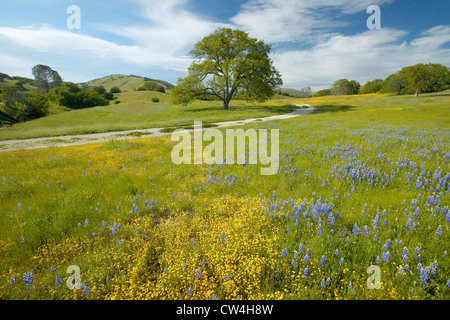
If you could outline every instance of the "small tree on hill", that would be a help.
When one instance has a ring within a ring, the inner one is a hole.
[[[63,81],[59,74],[48,66],[39,64],[32,68],[32,73],[35,78],[35,82],[39,88],[41,88],[46,94],[53,88],[61,85]]]

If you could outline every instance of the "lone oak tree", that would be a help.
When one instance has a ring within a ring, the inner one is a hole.
[[[228,109],[231,98],[238,96],[249,101],[263,102],[273,97],[277,90],[283,83],[280,74],[273,65],[269,57],[271,46],[254,38],[250,38],[245,32],[228,28],[217,29],[213,34],[207,36],[195,45],[190,54],[194,56],[194,60],[188,70],[188,77],[178,79],[177,85],[171,91],[171,98],[173,103],[186,105],[197,98],[217,98],[223,101],[224,110]]]

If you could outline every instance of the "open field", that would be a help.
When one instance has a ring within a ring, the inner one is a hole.
[[[192,124],[194,120],[201,120],[206,123],[224,121],[239,120],[249,118],[264,117],[288,113],[298,108],[287,100],[275,100],[264,103],[250,104],[244,101],[233,101],[228,111],[224,113],[221,102],[206,102],[200,101],[193,103],[186,107],[169,104],[169,95],[151,91],[134,91],[116,94],[117,99],[121,103],[107,106],[68,111],[64,111],[57,107],[52,108],[54,114],[50,116],[4,128],[0,128],[0,140],[22,139],[44,137],[54,137],[66,135],[83,134],[166,127],[180,127]],[[160,102],[155,103],[150,100],[154,97],[159,98]]]
[[[255,117],[289,112],[286,102],[311,104],[316,108],[315,113],[285,120],[249,123],[244,129],[279,129],[280,139],[279,172],[271,176],[260,176],[261,165],[174,165],[171,161],[171,137],[141,138],[69,147],[0,152],[0,299],[390,299],[450,299],[450,272],[449,241],[450,211],[450,97],[440,95],[407,96],[359,95],[302,99],[291,99],[246,107],[236,104],[236,110],[228,113],[211,103],[197,103],[186,109],[171,107],[166,101],[140,108],[138,101],[81,111],[62,128],[56,128],[55,116],[60,124],[71,111],[23,124],[23,137],[38,136],[42,127],[61,133],[86,130],[81,127],[82,117],[93,119],[93,112],[112,130],[112,120],[123,119],[118,128],[172,125],[192,125],[194,120],[213,121],[224,118]],[[68,289],[65,284],[71,274],[65,272],[70,265],[80,266],[82,289]],[[380,288],[369,288],[367,268],[372,265],[379,267]],[[17,138],[21,131],[1,131],[0,135]],[[159,118],[145,118],[146,112],[159,112]],[[152,97],[146,92],[137,99],[143,101]],[[127,100],[125,94],[118,100]]]

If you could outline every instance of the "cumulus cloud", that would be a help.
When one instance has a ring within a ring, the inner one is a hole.
[[[342,16],[359,12],[365,13],[365,11],[369,5],[376,4],[381,5],[385,3],[391,3],[393,0],[381,0],[377,1],[369,0],[336,0],[332,1],[326,0],[251,0],[241,6],[241,10],[231,20],[235,25],[247,31],[253,36],[272,43],[297,41],[302,42],[316,42],[319,38],[317,36],[321,34],[330,32],[330,28],[347,26],[349,22],[343,19]]]
[[[171,57],[163,52],[159,52],[142,46],[134,45],[129,46],[125,45],[119,45],[113,42],[83,34],[61,29],[57,29],[49,26],[43,26],[39,27],[28,27],[20,28],[0,27],[0,37],[8,41],[29,49],[35,52],[39,52],[76,58],[98,58],[112,61],[119,60],[128,63],[144,65],[158,64],[166,62],[170,64],[184,66],[185,64],[182,58]]]
[[[141,24],[126,26],[105,25],[103,30],[131,39],[138,45],[147,50],[160,53],[169,56],[176,56],[185,57],[195,43],[199,41],[205,36],[213,32],[217,28],[229,25],[206,20],[185,9],[186,0],[130,0],[141,8],[140,14],[145,20],[145,24]]]
[[[366,17],[365,9],[372,4],[382,5],[390,3],[394,0],[314,0],[250,0],[243,2],[238,12],[226,23],[217,22],[188,10],[189,0],[128,0],[135,22],[127,24],[95,24],[97,37],[86,33],[84,29],[75,32],[46,25],[13,28],[0,25],[0,71],[16,75],[29,75],[32,66],[38,63],[45,63],[57,69],[69,81],[77,81],[81,77],[102,76],[120,70],[142,74],[141,70],[160,70],[161,78],[173,82],[178,77],[184,76],[191,61],[189,52],[195,43],[218,28],[225,26],[244,30],[252,36],[273,44],[272,59],[283,76],[284,86],[296,88],[310,86],[317,90],[331,86],[333,81],[342,78],[354,79],[362,83],[377,78],[384,78],[404,66],[430,62],[450,65],[450,50],[447,45],[450,41],[450,25],[436,26],[425,31],[409,43],[403,42],[409,32],[385,27],[380,30],[366,30],[365,22],[360,34],[340,34],[336,28],[350,24],[352,15],[360,13]],[[127,38],[126,44],[116,42],[118,38],[111,35]]]
[[[426,31],[419,37],[408,44],[403,40],[408,32],[387,28],[379,30],[368,30],[360,34],[347,36],[341,35],[334,35],[326,41],[318,44],[309,49],[303,50],[288,50],[274,53],[272,57],[275,64],[282,74],[286,86],[297,87],[310,86],[317,90],[331,86],[332,82],[341,78],[345,78],[357,80],[362,84],[376,78],[384,78],[406,66],[413,65],[417,63],[438,63],[450,65],[450,49],[446,49],[443,45],[450,42],[450,26],[437,26]]]
[[[17,49],[15,53],[10,50],[5,50],[2,55],[13,58],[16,53],[29,56],[38,53],[46,54],[59,60],[66,59],[72,63],[83,59],[85,65],[92,65],[96,66],[117,63],[117,62],[133,66],[156,67],[184,73],[191,62],[188,52],[196,42],[217,28],[225,25],[205,20],[182,8],[186,0],[168,0],[164,1],[144,0],[128,0],[138,8],[139,13],[145,20],[144,24],[123,25],[105,24],[96,26],[102,31],[128,38],[132,45],[122,45],[83,33],[83,28],[79,33],[65,29],[58,29],[48,25],[36,26],[27,26],[19,28],[0,27],[0,40],[2,47],[21,46],[23,50]]]

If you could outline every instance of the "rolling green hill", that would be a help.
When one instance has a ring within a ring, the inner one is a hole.
[[[3,87],[11,86],[16,85],[20,85],[23,89],[23,91],[33,91],[37,92],[39,90],[34,84],[34,80],[32,79],[27,78],[18,76],[10,76],[4,73],[0,73],[0,88]]]
[[[305,92],[300,90],[289,88],[279,88],[281,89],[277,90],[277,98],[288,97],[302,98],[311,97]]]
[[[145,80],[146,81],[154,80],[165,87],[165,89],[172,89],[173,85],[165,81],[160,80],[156,80],[144,77],[132,75],[115,74],[115,75],[106,76],[101,78],[95,79],[81,84],[79,85],[87,84],[88,88],[92,88],[96,86],[103,86],[106,90],[110,90],[111,88],[115,86],[119,87],[122,91],[131,91],[135,90],[144,84]]]

